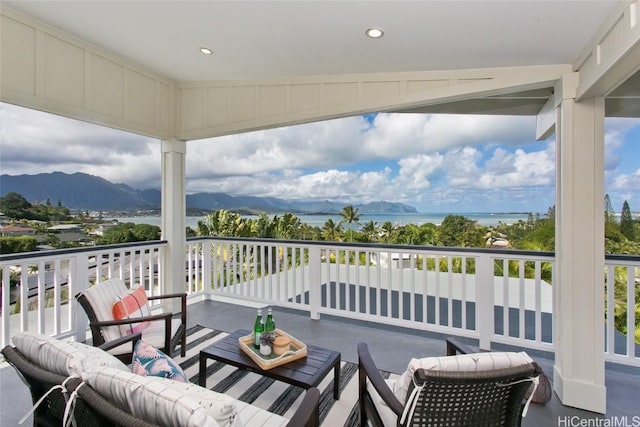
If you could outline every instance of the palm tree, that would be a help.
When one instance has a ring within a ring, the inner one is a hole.
[[[359,223],[360,216],[357,208],[355,208],[351,205],[347,205],[341,210],[340,214],[343,218],[342,222],[347,222],[349,225],[349,241],[352,241],[352,223]]]
[[[302,227],[302,223],[298,217],[294,214],[288,212],[279,218],[274,216],[275,230],[275,238],[285,240],[289,240],[299,238],[301,229]]]
[[[326,220],[323,227],[322,234],[323,238],[328,241],[340,241],[342,232],[341,223],[335,223],[331,218]]]
[[[374,242],[378,241],[379,233],[379,229],[377,225],[377,223],[372,220],[370,220],[364,224],[361,230],[361,231],[365,236],[369,242]]]
[[[381,227],[382,237],[383,235],[384,239],[385,243],[390,243],[391,238],[394,230],[394,227],[391,221],[385,221]]]

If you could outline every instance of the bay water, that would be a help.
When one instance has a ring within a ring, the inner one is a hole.
[[[378,227],[388,221],[397,226],[411,224],[420,225],[426,223],[441,224],[443,220],[450,213],[391,213],[387,214],[360,214],[359,225],[354,224],[353,229],[357,230],[364,224],[372,220]],[[455,215],[460,215],[475,221],[480,225],[487,226],[495,226],[500,223],[507,224],[514,224],[521,220],[525,222],[528,218],[528,213],[455,213]],[[342,216],[326,214],[310,215],[301,214],[296,216],[304,223],[322,228],[324,224],[328,219],[332,219],[336,223],[342,220]],[[138,216],[136,217],[122,217],[114,218],[121,222],[131,222],[137,224],[147,224],[161,226],[161,218],[158,216]],[[202,220],[203,216],[186,216],[186,225],[196,230],[198,221]],[[243,218],[259,218],[255,215],[242,215]],[[540,214],[541,219],[547,216],[545,214]],[[277,214],[268,214],[270,218]]]

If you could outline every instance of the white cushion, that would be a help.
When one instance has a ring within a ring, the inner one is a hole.
[[[283,427],[287,425],[289,421],[284,417],[249,404],[238,400],[236,403],[236,407],[239,417],[244,426],[251,427],[255,426],[266,427]]]
[[[62,376],[80,375],[85,369],[108,367],[123,371],[129,371],[128,367],[115,357],[98,348],[75,342],[59,340],[49,336],[31,332],[20,332],[13,337],[13,342],[17,349],[32,362],[49,371]]]
[[[524,352],[485,352],[479,353],[464,354],[454,356],[432,357],[418,359],[411,359],[406,370],[394,385],[393,391],[400,402],[404,404],[410,386],[413,378],[413,373],[418,369],[438,371],[477,372],[508,368],[520,366],[532,363],[534,361]]]
[[[122,280],[118,278],[113,278],[89,287],[82,294],[85,296],[92,307],[98,321],[104,321],[113,320],[113,306],[128,289]],[[102,334],[106,342],[112,341],[122,336],[118,325],[101,328]],[[113,353],[117,355],[122,353]]]
[[[385,427],[396,427],[398,422],[396,415],[384,401],[380,397],[376,389],[375,389],[370,381],[367,381],[367,390],[380,417]],[[398,382],[399,378],[395,378],[391,379],[384,379],[388,386],[392,391],[394,388],[396,383]],[[404,403],[404,399],[400,401]]]
[[[237,406],[237,401],[231,397],[224,394],[218,393],[191,383],[185,383],[163,378],[158,378],[167,384],[182,395],[187,396],[199,403],[199,405],[205,409],[208,415],[215,419],[219,426],[224,427],[243,427],[243,423],[238,415]],[[255,424],[246,424],[249,425],[257,425]]]
[[[187,427],[214,427],[218,425],[214,418],[209,415],[204,407],[196,400],[174,387],[176,383],[170,380],[157,377],[146,377],[110,368],[103,368],[83,372],[83,378],[94,390],[119,407],[139,418],[151,423],[166,427],[182,426]]]

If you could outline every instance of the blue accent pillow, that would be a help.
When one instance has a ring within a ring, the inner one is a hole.
[[[139,375],[146,376],[154,376],[166,378],[180,382],[188,383],[189,382],[184,372],[176,362],[164,353],[140,339],[135,347],[132,362],[132,372]]]

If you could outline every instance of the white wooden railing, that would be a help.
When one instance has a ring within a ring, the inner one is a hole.
[[[510,250],[337,243],[264,239],[246,239],[210,237],[189,239],[186,248],[186,290],[193,299],[231,298],[305,310],[315,319],[325,314],[478,339],[481,347],[490,348],[492,342],[553,352],[552,293],[554,257],[552,253]],[[73,296],[91,283],[115,276],[123,278],[127,283],[144,283],[152,294],[162,289],[161,261],[166,242],[141,243],[1,256],[2,284],[8,283],[12,270],[19,284],[31,282],[31,286],[16,286],[17,294],[2,293],[2,345],[6,344],[12,334],[20,330],[33,330],[56,336],[83,336],[87,326],[83,313],[78,314]],[[615,315],[626,306],[635,307],[635,294],[640,272],[640,256],[607,256],[604,289],[606,301],[606,360],[640,366],[640,356],[632,333],[624,334],[616,329]],[[630,309],[623,322],[618,314],[618,326],[622,321],[630,332],[635,330],[635,309]],[[617,278],[616,286],[605,286]]]
[[[87,248],[56,250],[0,256],[0,268],[2,272],[1,329],[1,344],[6,346],[15,332],[28,330],[59,337],[76,335],[82,340],[87,327],[85,314],[78,316],[74,295],[83,290],[91,284],[115,277],[120,277],[129,285],[143,282],[151,295],[157,293],[162,282],[160,277],[162,253],[167,243],[158,241],[133,244],[112,245]],[[18,286],[12,287],[10,292],[5,292],[13,277]]]

